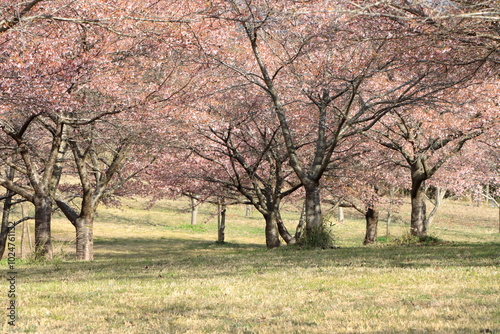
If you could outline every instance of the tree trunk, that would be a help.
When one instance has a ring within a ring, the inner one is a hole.
[[[93,218],[91,215],[86,217],[80,217],[76,219],[76,259],[86,261],[93,261]]]
[[[412,205],[411,214],[411,235],[421,237],[426,236],[427,233],[425,224],[426,212],[425,195],[423,187],[419,187],[413,192],[412,190],[411,201],[411,207]]]
[[[297,243],[295,237],[290,234],[284,224],[280,214],[279,211],[276,214],[276,221],[278,228],[278,230],[280,235],[286,243],[288,245]]]
[[[76,260],[91,261],[94,259],[93,252],[93,225],[96,212],[96,205],[89,199],[90,195],[84,193],[84,199],[82,204],[80,215],[67,203],[61,200],[56,200],[56,203],[60,209],[75,228],[76,232]]]
[[[0,260],[2,259],[7,243],[8,234],[9,230],[8,226],[9,224],[10,211],[12,206],[12,198],[15,194],[15,193],[7,189],[5,195],[4,203],[2,213],[2,218],[0,232]],[[10,167],[7,172],[7,179],[11,181],[14,179],[15,173],[15,168]]]
[[[392,210],[388,210],[388,212],[386,224],[386,236],[389,237],[390,235],[390,227],[392,219]]]
[[[276,220],[275,213],[271,213],[264,216],[266,224],[265,231],[266,241],[266,245],[268,249],[276,248],[280,246],[279,232],[278,227]]]
[[[191,225],[196,225],[197,223],[198,205],[198,198],[192,196],[190,197],[191,203]]]
[[[0,260],[2,259],[7,243],[7,239],[9,230],[8,226],[11,206],[12,206],[12,198],[14,194],[10,191],[8,189],[5,196],[4,203],[2,213],[2,218],[0,234]]]
[[[305,212],[306,232],[315,230],[321,227],[322,223],[322,215],[321,206],[320,191],[319,182],[311,182],[311,184],[305,186]]]
[[[252,205],[248,204],[246,204],[245,217],[251,217],[252,209]]]
[[[387,237],[390,236],[390,228],[392,217],[393,209],[393,205],[395,189],[394,187],[390,187],[390,197],[389,206],[387,214],[386,229],[386,235]]]
[[[411,221],[410,232],[412,236],[422,237],[427,235],[427,232],[425,228],[426,211],[425,196],[424,182],[426,178],[425,171],[421,162],[417,162],[411,166],[412,186],[410,194],[411,198]]]
[[[490,195],[490,184],[486,184],[484,192],[486,194],[485,199],[486,204],[488,204]]]
[[[226,207],[224,203],[219,204],[218,224],[218,238],[217,242],[222,245],[225,241],[225,231],[226,211]]]
[[[377,238],[378,216],[378,211],[371,208],[369,208],[366,213],[365,215],[366,221],[366,233],[365,238],[363,244],[366,245],[375,243]]]
[[[338,207],[338,222],[342,224],[344,223],[344,213],[343,208],[340,204]]]
[[[305,203],[304,203],[299,220],[298,225],[297,224],[294,240],[295,238],[295,242],[297,242],[302,238],[304,229],[305,221]]]
[[[34,195],[35,215],[35,258],[50,260],[53,258],[53,250],[51,240],[51,226],[52,206],[52,202],[49,196],[41,195]]]
[[[434,205],[434,206],[433,210],[429,213],[428,217],[424,220],[425,227],[424,227],[427,232],[429,227],[431,225],[432,225],[434,218],[440,207],[443,203],[446,192],[446,189],[444,189],[440,187],[436,187],[434,197],[431,201]]]

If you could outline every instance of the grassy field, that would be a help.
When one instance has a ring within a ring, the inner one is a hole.
[[[446,202],[430,233],[446,242],[437,245],[401,245],[391,242],[363,248],[364,224],[361,215],[346,209],[346,222],[332,226],[339,249],[309,250],[286,247],[269,251],[265,247],[262,218],[255,211],[252,217],[244,217],[244,206],[229,208],[225,245],[216,245],[216,219],[213,208],[205,204],[200,210],[199,225],[190,226],[186,202],[163,201],[146,211],[143,203],[129,200],[121,209],[101,209],[95,229],[95,261],[88,263],[73,261],[73,227],[60,217],[55,220],[53,230],[57,259],[52,262],[36,262],[29,259],[16,259],[17,320],[15,328],[7,324],[7,315],[3,319],[1,332],[24,333],[500,333],[500,236],[498,232],[498,209],[458,202]],[[407,233],[408,207],[399,209],[390,231],[392,238],[402,239]],[[290,205],[284,217],[293,231],[292,223],[298,218],[298,210]],[[2,280],[4,313],[7,314],[9,281]],[[385,224],[380,221],[379,235],[385,240]],[[7,271],[7,263],[4,259],[0,264]],[[22,234],[19,229],[16,235],[19,243]]]

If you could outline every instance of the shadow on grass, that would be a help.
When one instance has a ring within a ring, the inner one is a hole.
[[[82,262],[66,259],[49,262],[20,262],[18,266],[20,274],[33,282],[46,282],[67,277],[72,280],[101,279],[172,279],[209,278],[215,275],[231,276],[252,275],[280,271],[290,268],[330,268],[341,267],[364,268],[400,268],[407,269],[498,266],[500,262],[500,243],[480,244],[466,244],[462,243],[420,247],[413,246],[369,247],[359,247],[323,250],[313,249],[303,249],[285,246],[278,249],[268,250],[263,245],[251,244],[234,244],[230,243],[221,245],[209,240],[196,240],[161,238],[111,238],[95,240],[95,260],[91,262]]]
[[[127,258],[154,258],[161,257],[167,253],[178,252],[186,253],[207,250],[227,249],[236,250],[248,250],[265,249],[265,246],[257,244],[239,244],[229,243],[219,244],[214,241],[194,239],[172,238],[101,238],[96,240],[94,245],[96,252],[96,258],[104,258],[123,257],[123,252],[127,253]]]

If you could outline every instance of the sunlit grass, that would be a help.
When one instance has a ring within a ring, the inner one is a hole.
[[[500,237],[495,231],[497,219],[493,208],[469,206],[464,203],[448,203],[430,232],[447,242],[434,246],[398,246],[391,244],[362,247],[364,223],[361,215],[346,209],[346,220],[342,225],[332,221],[339,249],[323,250],[308,250],[286,247],[274,250],[266,250],[262,220],[255,211],[252,217],[245,217],[245,207],[234,206],[228,210],[227,245],[218,245],[214,242],[217,236],[215,207],[202,205],[198,227],[190,226],[186,202],[161,201],[150,210],[144,210],[145,202],[127,201],[121,209],[101,209],[95,229],[95,261],[89,263],[73,261],[73,227],[60,217],[54,224],[54,235],[57,258],[51,263],[37,262],[29,259],[17,261],[18,277],[18,324],[14,329],[3,323],[3,332],[34,333],[374,333],[475,333],[500,332],[499,291]],[[390,227],[391,235],[399,237],[407,233],[407,218],[401,213],[401,218]],[[292,233],[294,220],[298,218],[298,211],[291,207],[284,217]],[[379,235],[386,234],[382,221]],[[6,292],[2,298],[7,305]]]

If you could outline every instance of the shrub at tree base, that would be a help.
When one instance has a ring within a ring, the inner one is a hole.
[[[299,246],[307,248],[321,248],[325,249],[330,248],[335,248],[335,243],[333,234],[331,228],[325,224],[321,224],[321,225],[315,228],[307,230],[304,235],[300,240],[298,244]]]

